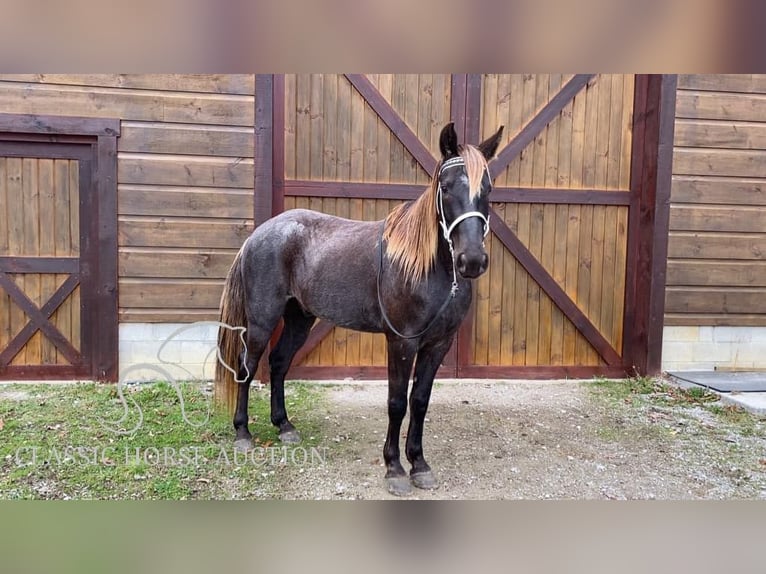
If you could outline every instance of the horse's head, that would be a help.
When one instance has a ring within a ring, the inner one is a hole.
[[[457,271],[463,278],[475,278],[487,271],[488,259],[484,246],[484,239],[489,230],[489,195],[492,185],[487,163],[496,153],[503,130],[503,126],[493,135],[476,147],[468,145],[459,146],[453,123],[449,123],[442,131],[440,137],[440,148],[442,159],[438,174],[437,212],[445,239],[454,246],[454,259]]]

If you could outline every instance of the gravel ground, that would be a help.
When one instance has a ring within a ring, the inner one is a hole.
[[[661,400],[663,394],[639,395],[637,401],[608,399],[592,386],[571,382],[461,382],[438,384],[433,393],[424,434],[424,453],[442,485],[435,491],[416,490],[412,498],[429,499],[766,499],[766,424],[761,420],[739,414],[734,422],[710,409],[710,403],[683,405]],[[387,421],[385,414],[386,386],[380,383],[349,384],[327,387],[327,398],[317,414],[324,418],[324,440],[329,446],[325,465],[282,468],[277,477],[277,492],[286,499],[386,499],[382,450]],[[293,421],[300,431],[300,419]]]

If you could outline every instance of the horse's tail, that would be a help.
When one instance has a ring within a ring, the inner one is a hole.
[[[238,372],[240,354],[243,350],[243,345],[241,337],[243,330],[236,327],[246,327],[245,302],[245,289],[242,274],[242,248],[237,254],[227,276],[221,298],[220,307],[220,322],[229,326],[229,328],[220,325],[218,335],[218,355],[216,363],[214,395],[217,403],[232,413],[235,408],[239,382],[238,384],[234,373]]]

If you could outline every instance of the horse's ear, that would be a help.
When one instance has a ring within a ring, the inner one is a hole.
[[[495,156],[503,132],[504,126],[500,126],[497,132],[481,143],[477,147],[488,161]]]
[[[454,127],[454,123],[450,122],[441,131],[439,143],[441,153],[444,159],[458,155],[458,147],[457,134]]]

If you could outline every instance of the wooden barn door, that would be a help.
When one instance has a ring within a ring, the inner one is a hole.
[[[25,116],[4,116],[0,121],[0,379],[113,379],[116,368],[116,304],[115,282],[109,278],[110,265],[104,258],[116,259],[116,244],[110,241],[109,218],[100,218],[100,209],[117,206],[107,198],[115,192],[100,194],[99,182],[107,167],[108,153],[104,150],[100,173],[98,138],[79,135],[42,136],[34,131],[47,123],[41,118],[30,128]]]
[[[285,209],[303,207],[356,219],[381,220],[398,202],[419,196],[437,165],[438,134],[445,122],[454,121],[462,141],[477,142],[505,124],[505,138],[491,168],[495,182],[488,247],[490,269],[476,284],[474,305],[440,376],[519,377],[540,378],[624,374],[658,369],[664,277],[674,86],[660,76],[606,75],[488,75],[355,75],[261,76],[256,81],[256,123],[264,129],[256,129],[256,224]],[[384,337],[351,332],[319,322],[295,362],[291,377],[376,377],[385,375]]]
[[[454,121],[461,136],[465,126],[466,75],[314,75],[259,76],[256,80],[256,224],[285,209],[301,207],[361,220],[382,220],[400,201],[417,198],[429,182],[437,161],[439,132],[447,122]],[[384,377],[386,372],[385,340],[383,336],[355,332],[319,322],[314,328],[307,343],[294,360],[291,376],[316,378],[339,377]],[[456,376],[456,353],[454,349],[446,359],[442,375]]]

